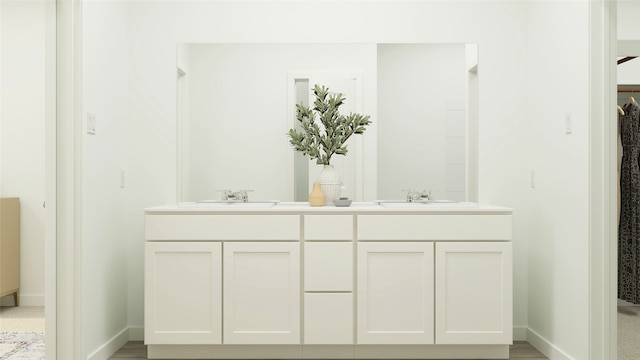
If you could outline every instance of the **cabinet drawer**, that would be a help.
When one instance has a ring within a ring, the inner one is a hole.
[[[145,215],[145,232],[146,240],[267,240],[300,240],[300,219],[299,215]]]
[[[304,234],[305,240],[353,240],[353,215],[304,215]]]
[[[304,244],[304,267],[305,291],[352,291],[353,287],[353,243],[349,242],[313,242]]]
[[[359,215],[357,222],[357,240],[468,240],[482,240],[505,241],[511,240],[512,234],[512,215],[488,215],[472,214],[450,215],[390,215]]]
[[[353,329],[354,316],[353,315],[353,294],[349,293],[307,293],[304,298],[305,302],[304,319],[305,317],[304,332],[304,344],[353,344],[354,340]]]

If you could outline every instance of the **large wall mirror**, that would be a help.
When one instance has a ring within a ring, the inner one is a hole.
[[[355,135],[349,140],[347,156],[333,156],[332,161],[344,179],[343,195],[359,201],[402,199],[404,190],[431,190],[435,198],[460,201],[474,200],[476,184],[477,48],[476,44],[217,44],[179,44],[177,53],[178,149],[178,202],[187,202],[220,199],[220,190],[251,190],[250,200],[307,201],[311,186],[322,168],[291,149],[286,132],[295,125],[295,104],[313,102],[313,84],[325,85],[333,92],[344,93],[347,99],[340,111],[347,113],[351,111],[371,115],[372,122],[363,135]]]

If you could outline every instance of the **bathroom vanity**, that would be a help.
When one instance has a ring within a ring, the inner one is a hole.
[[[339,358],[344,359],[404,358],[417,359],[508,358],[512,335],[512,210],[507,208],[466,203],[452,204],[397,204],[355,203],[348,207],[311,207],[306,203],[294,203],[231,205],[191,203],[145,209],[145,338],[149,358],[184,359],[244,358],[265,359]]]

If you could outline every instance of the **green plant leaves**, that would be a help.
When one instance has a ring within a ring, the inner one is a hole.
[[[301,131],[291,128],[287,134],[294,149],[301,152],[312,160],[316,159],[317,164],[330,164],[331,157],[335,154],[346,155],[348,150],[345,144],[352,134],[363,134],[367,126],[371,123],[369,115],[363,115],[351,112],[348,116],[340,115],[339,108],[346,99],[342,94],[329,94],[329,88],[316,84],[313,89],[315,98],[312,109],[301,104],[296,104],[296,117],[301,126]]]

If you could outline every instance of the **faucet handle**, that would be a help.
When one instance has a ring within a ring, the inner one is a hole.
[[[247,202],[248,200],[248,192],[252,192],[254,190],[246,189],[242,189],[244,190],[240,190],[234,193],[233,194],[236,200],[244,202]]]
[[[432,191],[433,190],[423,190],[419,195],[421,199],[429,200],[433,200]]]
[[[424,190],[420,191],[414,190],[405,190],[407,189],[401,191],[406,192],[407,192],[407,202],[426,200],[428,201],[433,199],[431,190]]]
[[[227,200],[234,197],[234,193],[230,190],[225,189],[223,190],[216,190],[216,192],[222,192],[221,199],[222,201]]]
[[[401,190],[404,192],[407,192],[407,196],[406,198],[407,202],[412,202],[420,198],[420,194],[418,191],[406,189]]]

